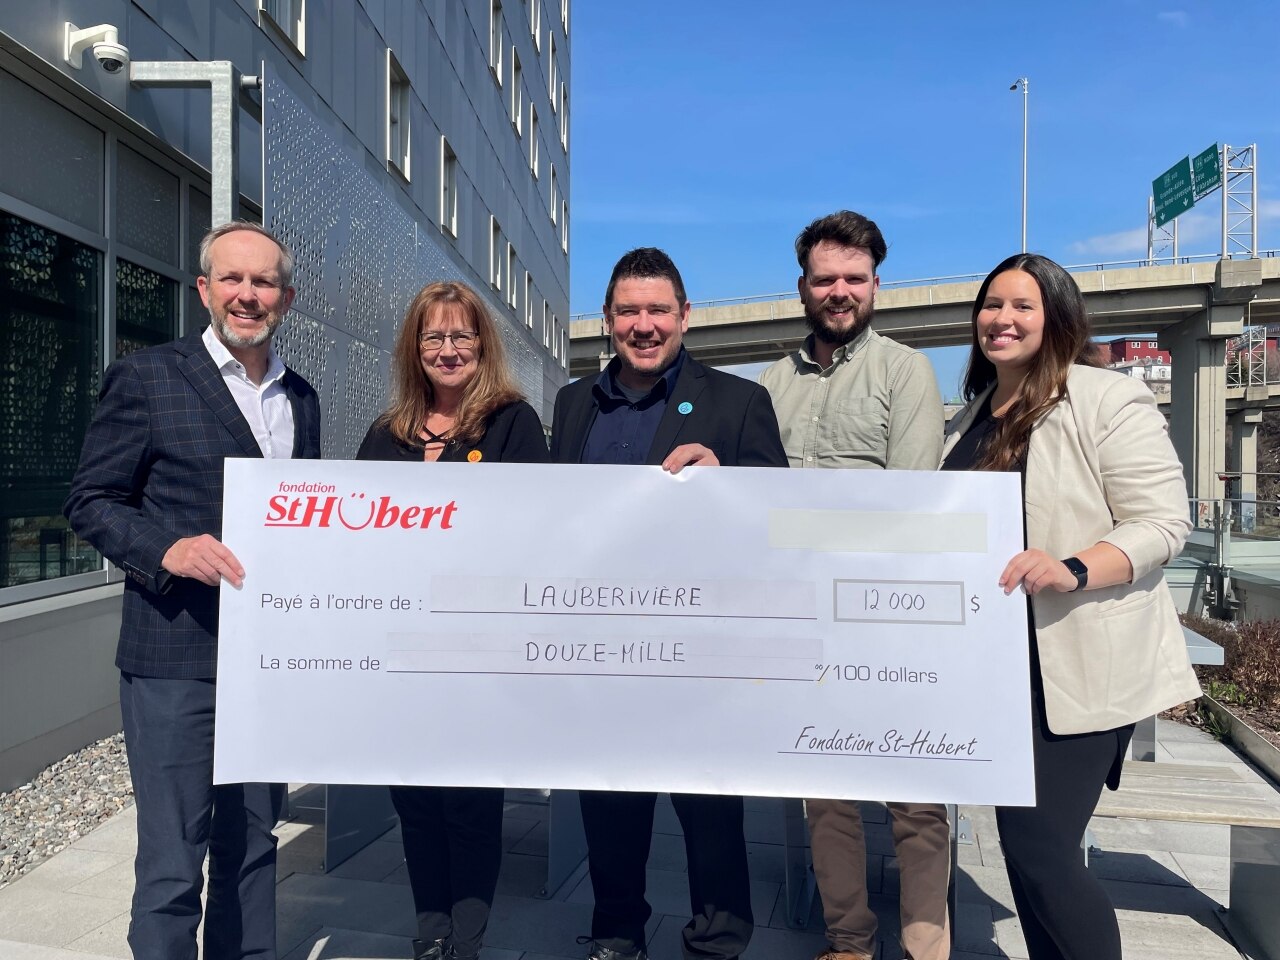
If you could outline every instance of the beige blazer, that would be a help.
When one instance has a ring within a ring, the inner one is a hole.
[[[1027,456],[1025,507],[1027,545],[1063,559],[1103,540],[1122,550],[1131,561],[1135,576],[1130,584],[1071,593],[1045,591],[1032,599],[1049,730],[1060,735],[1105,730],[1144,718],[1200,695],[1170,592],[1163,578],[1163,566],[1178,555],[1190,531],[1188,500],[1183,472],[1152,394],[1143,383],[1113,371],[1075,365],[1068,376],[1067,395],[1033,428]],[[944,458],[975,418],[990,389],[960,411],[947,427]]]

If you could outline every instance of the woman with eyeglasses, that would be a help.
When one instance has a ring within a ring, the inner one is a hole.
[[[390,407],[369,427],[356,459],[431,462],[548,462],[549,454],[539,417],[518,391],[508,369],[498,328],[479,296],[463,283],[439,282],[424,287],[409,305],[393,354],[393,399]],[[471,960],[478,957],[500,869],[504,791],[500,788],[391,786],[391,798],[400,817],[405,858],[417,915],[418,935],[414,942],[414,960]]]
[[[1116,790],[1135,722],[1200,695],[1163,569],[1180,551],[1190,531],[1184,474],[1153,396],[1144,383],[1098,367],[1083,297],[1073,278],[1057,263],[1035,254],[1018,254],[999,264],[981,285],[972,313],[972,347],[963,390],[969,403],[948,425],[941,469],[1011,471],[1022,475],[1026,547],[1009,560],[998,583],[1007,595],[1018,588],[1028,596],[1032,739],[1036,796],[1034,807],[996,807],[996,820],[1012,892],[1031,960],[1121,960],[1121,946],[1115,912],[1101,884],[1085,865],[1080,843],[1104,786]]]

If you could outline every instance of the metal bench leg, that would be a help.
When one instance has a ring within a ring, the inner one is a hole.
[[[1138,722],[1135,727],[1131,743],[1131,755],[1134,760],[1152,762],[1156,760],[1157,735],[1156,730],[1156,717],[1152,716]]]
[[[1280,888],[1280,830],[1275,828],[1232,825],[1230,837],[1230,875],[1229,888],[1230,906],[1225,915],[1227,927],[1249,960],[1280,960],[1280,913],[1277,909],[1277,892]]]
[[[808,923],[816,890],[816,881],[809,863],[808,849],[809,844],[803,799],[787,798],[782,801],[784,820],[784,894],[786,899],[788,927],[799,929],[804,928]]]

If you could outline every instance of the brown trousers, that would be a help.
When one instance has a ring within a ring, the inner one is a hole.
[[[945,805],[889,802],[888,807],[901,879],[900,908],[903,946],[910,960],[947,960],[950,954],[948,891],[950,871],[950,837]],[[866,874],[866,845],[862,820],[857,801],[812,799],[806,801],[814,870],[823,905],[828,941],[832,949],[870,958],[875,954],[876,916],[869,907]]]

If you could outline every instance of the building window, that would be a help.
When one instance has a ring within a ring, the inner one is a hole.
[[[567,84],[562,82],[560,86],[559,95],[560,100],[559,119],[559,134],[562,147],[568,153],[568,130],[569,122],[568,118],[569,106],[569,102]]]
[[[524,285],[525,323],[527,328],[532,329],[534,324],[534,310],[535,292],[532,281],[532,276],[527,270],[524,275]]]
[[[567,207],[567,201],[561,200],[560,231],[560,242],[563,250],[567,255],[569,243],[569,223]]]
[[[558,218],[560,200],[557,180],[557,176],[554,164],[550,164],[550,199],[549,208],[550,218],[553,224],[557,222]]]
[[[503,49],[502,10],[501,0],[492,0],[490,11],[489,38],[489,66],[497,83],[501,85],[503,81],[502,70]]]
[[[387,102],[388,106],[386,138],[387,162],[390,167],[398,172],[407,180],[411,179],[411,127],[410,120],[411,90],[409,78],[389,48],[387,52]]]
[[[558,68],[555,42],[554,37],[549,37],[548,47],[549,51],[548,64],[548,93],[554,113],[557,108],[558,78]]]
[[[562,329],[561,334],[562,339],[561,360],[562,367],[567,370],[569,366],[569,344],[567,331]]]
[[[115,302],[116,324],[115,355],[117,359],[142,348],[166,343],[178,337],[178,315],[177,306],[179,285],[177,281],[123,259],[116,259]]]
[[[535,49],[541,50],[541,33],[542,13],[540,0],[528,0],[529,12],[530,31],[535,44]]]
[[[539,126],[536,108],[531,103],[530,108],[530,122],[529,131],[530,143],[529,154],[530,168],[535,178],[539,178]]]
[[[442,135],[441,140],[440,193],[440,213],[439,220],[441,229],[456,238],[457,234],[457,208],[458,204],[457,175],[457,158],[447,140]]]
[[[562,28],[566,35],[568,34],[569,26],[568,27],[569,13],[569,0],[560,0],[560,15]]]
[[[291,44],[301,54],[305,55],[305,0],[259,0],[259,9],[265,17]]]
[[[544,299],[542,302],[542,338],[544,348],[550,348],[550,317],[548,304]]]
[[[101,252],[9,213],[0,215],[0,359],[0,425],[5,437],[0,458],[0,588],[101,570],[101,555],[71,533],[62,511],[96,400],[102,367]]]
[[[501,228],[496,218],[491,216],[490,273],[490,283],[495,290],[502,291],[503,245]]]
[[[560,341],[558,321],[553,314],[552,321],[552,342],[551,346],[553,359],[559,360],[560,354]]]
[[[524,102],[522,80],[522,67],[518,56],[513,45],[511,53],[511,77],[509,103],[510,118],[518,136],[522,135],[523,129],[523,122]]]
[[[517,257],[513,244],[507,243],[507,268],[506,272],[507,288],[507,302],[509,307],[515,309],[517,305],[517,289],[515,278],[517,273],[516,266]]]

